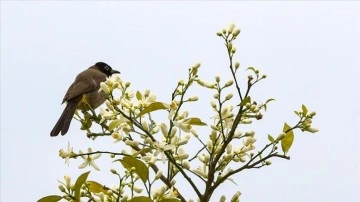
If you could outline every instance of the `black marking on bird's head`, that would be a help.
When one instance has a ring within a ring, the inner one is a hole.
[[[94,65],[98,68],[97,69],[104,73],[108,76],[111,76],[113,74],[120,73],[119,71],[111,69],[113,68],[107,64],[103,62],[98,62]]]

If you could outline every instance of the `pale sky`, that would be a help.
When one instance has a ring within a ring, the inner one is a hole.
[[[102,170],[98,172],[91,168],[80,170],[76,168],[82,163],[81,159],[71,160],[70,166],[64,165],[64,160],[58,157],[58,151],[69,143],[77,150],[98,149],[117,148],[110,139],[95,141],[87,140],[77,121],[73,121],[67,136],[51,138],[49,134],[65,106],[60,105],[64,94],[78,73],[99,61],[103,61],[122,72],[121,77],[127,81],[131,81],[133,89],[143,91],[148,88],[155,93],[160,101],[169,102],[170,95],[178,80],[186,78],[187,69],[196,62],[201,62],[200,77],[209,80],[219,75],[226,80],[230,78],[223,41],[215,35],[217,31],[234,21],[242,30],[235,45],[238,51],[236,59],[240,61],[243,69],[253,65],[269,77],[257,86],[252,95],[260,99],[275,98],[263,120],[256,124],[258,148],[265,144],[268,133],[275,134],[281,130],[284,120],[294,125],[296,118],[292,111],[304,104],[317,112],[313,125],[321,130],[315,134],[295,132],[295,141],[290,152],[291,160],[273,159],[271,166],[256,170],[248,170],[233,178],[237,185],[225,182],[211,201],[218,201],[221,194],[228,194],[228,200],[237,189],[242,192],[241,201],[254,202],[316,202],[323,201],[330,202],[357,201],[360,183],[360,95],[359,91],[360,59],[360,2],[281,2],[214,2],[164,2],[144,2],[63,1],[51,2],[1,1],[1,202],[35,201],[43,196],[60,193],[57,180],[68,174],[74,179],[80,174],[92,169],[89,179],[110,183],[113,177],[107,170],[121,165],[107,164],[108,158],[98,162]],[[201,98],[195,112],[208,122],[211,115],[209,104],[210,93],[197,89],[191,91]],[[195,195],[185,193],[186,198],[194,198]]]

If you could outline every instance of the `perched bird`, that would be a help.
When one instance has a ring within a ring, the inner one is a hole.
[[[113,70],[110,66],[103,62],[97,62],[96,64],[90,67],[86,70],[77,75],[74,82],[71,85],[67,91],[63,99],[62,103],[67,102],[67,105],[56,124],[52,130],[49,136],[57,136],[61,131],[61,135],[65,135],[67,132],[76,109],[85,110],[95,109],[106,101],[106,95],[102,90],[99,93],[100,83],[105,81],[107,77],[120,72],[116,70]]]

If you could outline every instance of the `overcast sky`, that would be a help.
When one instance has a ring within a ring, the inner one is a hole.
[[[195,2],[135,2],[65,1],[49,2],[1,1],[1,202],[34,201],[45,195],[60,194],[57,188],[58,182],[66,174],[74,178],[87,170],[93,170],[90,179],[105,181],[112,177],[108,170],[119,165],[106,166],[100,162],[101,173],[89,168],[78,170],[81,160],[71,160],[69,168],[58,156],[58,151],[69,143],[76,149],[86,150],[90,146],[96,149],[107,149],[113,140],[90,141],[86,139],[77,122],[73,122],[67,135],[62,137],[50,138],[49,134],[65,106],[60,105],[64,94],[78,73],[99,61],[104,61],[120,71],[123,79],[132,82],[133,89],[144,91],[147,87],[157,94],[159,100],[167,101],[178,80],[186,78],[187,69],[196,62],[201,61],[200,76],[208,80],[219,74],[225,80],[230,76],[227,70],[227,61],[223,42],[214,34],[232,21],[243,30],[236,43],[238,54],[236,58],[244,69],[249,66],[254,66],[267,74],[268,78],[257,86],[254,95],[260,99],[275,98],[264,118],[257,126],[259,145],[265,143],[267,133],[277,134],[285,121],[295,124],[294,110],[305,104],[317,113],[313,124],[321,130],[316,134],[303,134],[297,131],[294,144],[290,152],[291,160],[273,159],[272,166],[257,170],[246,171],[234,178],[238,185],[226,182],[213,201],[218,201],[220,193],[233,193],[239,189],[242,193],[241,200],[249,202],[314,202],[325,201],[330,202],[355,201],[359,199],[360,175],[360,99],[359,87],[360,69],[360,2]],[[199,116],[209,121],[209,94],[194,90],[200,98]]]

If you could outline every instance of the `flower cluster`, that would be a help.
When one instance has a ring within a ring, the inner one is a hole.
[[[277,137],[267,136],[270,142],[262,148],[257,140],[263,136],[259,132],[249,129],[249,125],[258,120],[262,120],[268,104],[273,98],[259,104],[251,93],[252,87],[267,76],[254,67],[249,67],[243,80],[239,75],[240,63],[233,60],[237,49],[233,43],[240,33],[240,29],[231,23],[227,28],[223,29],[216,34],[224,39],[229,61],[229,78],[223,81],[218,75],[211,81],[206,81],[200,78],[198,74],[201,63],[196,63],[188,69],[188,78],[177,82],[169,100],[163,102],[158,100],[156,95],[149,90],[139,91],[133,91],[130,87],[132,83],[124,81],[117,75],[113,75],[100,85],[100,90],[108,96],[104,106],[100,108],[98,116],[94,111],[93,116],[84,111],[84,118],[78,116],[89,137],[111,137],[113,142],[120,147],[122,151],[95,151],[91,148],[84,152],[75,153],[68,143],[67,149],[60,149],[59,154],[68,165],[70,158],[82,157],[83,161],[78,168],[82,169],[89,166],[99,171],[100,167],[94,161],[102,156],[109,155],[116,162],[120,162],[123,168],[109,170],[112,174],[118,177],[119,181],[118,185],[107,187],[93,181],[86,181],[87,173],[79,177],[75,184],[71,183],[70,177],[64,176],[64,182],[60,182],[59,188],[64,195],[60,197],[69,201],[80,200],[80,197],[87,197],[92,201],[160,201],[177,198],[182,201],[186,201],[179,190],[176,183],[175,178],[185,180],[194,190],[200,201],[209,201],[215,189],[226,180],[232,180],[232,175],[248,169],[271,165],[270,159],[275,157],[289,159],[288,152],[294,140],[294,129],[315,133],[319,130],[313,126],[313,119],[316,113],[310,111],[303,105],[300,111],[294,111],[299,118],[298,124],[290,125],[285,123],[282,131]],[[188,104],[199,101],[199,96],[193,95],[189,96],[188,91],[193,84],[209,91],[213,94],[208,107],[212,110],[211,123],[207,124],[183,108]],[[91,127],[93,122],[97,123],[102,129],[100,133],[94,133]],[[240,201],[241,192],[235,192],[229,201]],[[194,178],[204,182],[204,186],[199,186],[195,183]],[[246,82],[245,87],[239,84],[240,79]],[[219,201],[226,201],[226,196],[222,195]],[[199,126],[208,126],[206,130],[201,130]],[[280,144],[283,154],[277,152]],[[158,119],[161,114],[165,115],[165,119]],[[207,190],[201,192],[200,188],[205,186]]]

